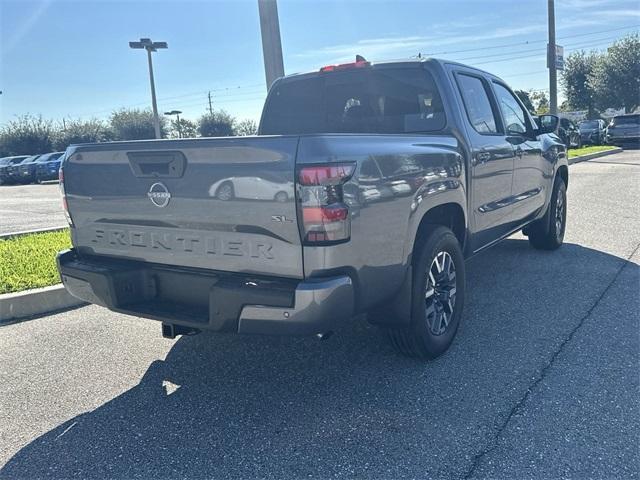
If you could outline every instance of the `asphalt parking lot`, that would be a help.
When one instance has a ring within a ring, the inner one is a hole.
[[[640,471],[640,188],[640,151],[630,151],[570,166],[568,228],[564,246],[556,252],[534,251],[520,234],[468,262],[468,295],[464,324],[450,352],[429,364],[396,356],[379,331],[359,318],[327,340],[202,334],[173,340],[161,339],[159,323],[119,315],[91,306],[0,328],[0,478],[156,478],[160,477],[289,478],[357,477],[362,478],[638,478]]]
[[[67,225],[62,208],[59,187],[57,183],[39,185],[0,185],[0,234],[43,228],[53,228]]]

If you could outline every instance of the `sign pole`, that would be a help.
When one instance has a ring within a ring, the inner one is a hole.
[[[555,26],[555,17],[554,0],[548,0],[548,45],[547,60],[549,71],[549,85],[550,107],[550,113],[553,115],[557,115],[558,108],[557,103],[557,82],[556,59]]]

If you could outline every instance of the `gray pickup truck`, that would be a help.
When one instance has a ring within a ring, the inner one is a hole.
[[[270,87],[257,136],[120,142],[71,146],[67,151],[59,174],[74,248],[59,254],[58,265],[63,283],[72,295],[118,312],[162,321],[162,335],[171,338],[204,330],[267,334],[327,334],[360,312],[367,312],[370,321],[386,329],[395,348],[403,354],[434,359],[450,346],[461,319],[465,294],[465,259],[521,229],[535,248],[554,249],[562,244],[565,228],[568,173],[565,147],[553,134],[559,120],[552,116],[532,117],[502,79],[477,69],[446,61],[429,59],[371,64],[365,61],[324,67],[316,72],[282,77]]]

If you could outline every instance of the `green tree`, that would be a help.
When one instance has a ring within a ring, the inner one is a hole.
[[[187,119],[181,118],[179,123],[177,119],[171,121],[170,125],[170,129],[169,136],[172,138],[193,138],[197,136],[198,127],[196,123]]]
[[[563,112],[567,112],[572,110],[571,106],[566,99],[559,105],[559,111]]]
[[[94,119],[86,121],[69,119],[60,122],[55,132],[53,145],[56,150],[64,150],[71,144],[104,142],[112,139],[113,135],[109,128],[102,120]]]
[[[115,140],[130,140],[155,139],[155,131],[154,127],[153,114],[150,109],[122,109],[112,113],[110,120],[110,126]],[[166,121],[164,117],[160,117],[160,123],[161,137],[166,137]]]
[[[528,92],[527,92],[523,90],[515,90],[515,92],[514,92],[519,98],[521,100],[525,107],[530,113],[535,114],[535,109],[532,102]]]
[[[562,72],[561,83],[568,103],[572,108],[588,110],[588,118],[598,117],[595,109],[597,94],[591,79],[594,70],[597,64],[602,62],[602,55],[596,52],[577,51],[572,53],[566,58],[564,71]]]
[[[240,121],[237,125],[235,129],[235,134],[241,136],[256,135],[257,131],[257,126],[256,122],[252,119],[247,119]]]
[[[625,108],[628,113],[633,112],[640,104],[640,35],[636,33],[629,35],[613,44],[603,56],[596,62],[590,75],[589,82],[594,91],[594,96],[598,107],[602,110],[610,107],[615,108]]]
[[[204,137],[227,136],[233,136],[235,132],[235,118],[223,110],[214,111],[203,115],[198,121],[198,131],[200,135]]]
[[[539,115],[546,114],[550,111],[550,105],[548,97],[544,91],[533,91],[533,90],[528,93],[535,108],[535,114]]]
[[[10,121],[0,129],[0,150],[6,155],[26,155],[47,153],[53,151],[54,126],[52,122],[48,120],[43,120],[42,116],[23,115],[18,117],[14,120]]]

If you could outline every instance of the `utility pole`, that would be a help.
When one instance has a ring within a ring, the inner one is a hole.
[[[209,112],[212,116],[213,114],[212,101],[211,90],[210,92],[209,90],[208,95]]]
[[[144,49],[147,51],[150,82],[151,90],[155,135],[156,139],[160,139],[161,137],[160,125],[157,106],[155,86],[151,53],[157,51],[157,49],[164,49],[168,48],[167,42],[153,42],[148,38],[141,38],[139,42],[129,42],[130,48],[137,49]]]
[[[280,35],[278,13],[276,0],[258,0],[261,34],[267,91],[277,78],[284,76],[284,71],[281,40]]]
[[[556,59],[555,21],[555,15],[554,0],[548,0],[548,45],[547,60],[549,71],[549,84],[550,106],[550,113],[553,115],[557,115],[557,82]]]

